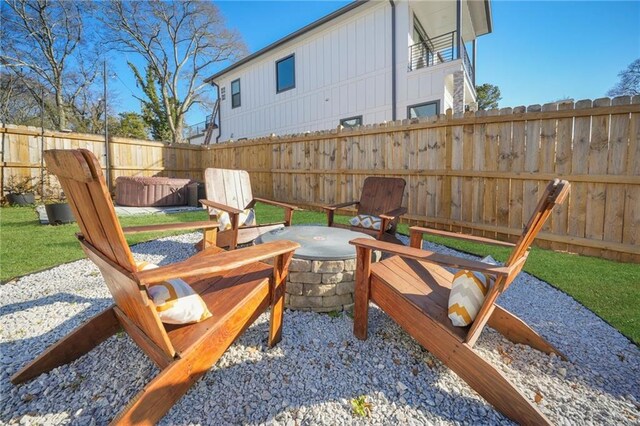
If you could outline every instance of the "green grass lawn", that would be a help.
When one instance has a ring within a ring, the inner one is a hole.
[[[525,270],[568,294],[601,317],[636,343],[640,343],[640,265],[619,263],[597,258],[569,254],[534,248],[525,266]],[[33,208],[0,208],[0,281],[5,282],[15,277],[35,272],[85,257],[74,235],[79,230],[76,224],[54,226],[40,225]],[[204,211],[164,215],[129,216],[121,218],[122,225],[126,226],[206,220],[207,216]],[[506,260],[510,249],[482,245],[445,238],[428,236],[427,239],[459,250],[484,256],[489,254],[501,261]],[[260,223],[282,220],[282,210],[274,207],[258,204],[256,215]],[[294,223],[325,223],[326,219],[324,213],[304,211],[294,213]],[[128,243],[133,244],[160,237],[168,234],[148,233],[127,236]],[[337,216],[337,222],[346,223],[347,217]],[[408,234],[408,227],[401,225],[399,231]]]

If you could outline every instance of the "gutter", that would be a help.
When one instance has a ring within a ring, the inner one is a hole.
[[[389,0],[391,7],[391,16],[392,22],[391,28],[392,58],[392,74],[391,78],[392,100],[392,121],[396,121],[396,70],[397,66],[396,61],[396,13],[395,4],[393,0]]]
[[[490,0],[485,0],[484,4],[488,30],[487,34],[488,33],[492,33],[492,26],[493,28],[492,21],[492,14],[490,4]]]

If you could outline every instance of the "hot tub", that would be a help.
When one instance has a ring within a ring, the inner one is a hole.
[[[189,200],[188,191],[188,185],[194,181],[188,179],[184,179],[161,177],[127,177],[121,176],[116,179],[116,198],[115,200],[117,205],[134,207],[161,206],[176,206],[187,205]]]

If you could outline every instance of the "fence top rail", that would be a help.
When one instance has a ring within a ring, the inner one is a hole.
[[[0,127],[0,134],[4,134],[11,135],[11,134],[51,138],[75,140],[104,143],[104,135],[89,134],[69,132],[63,132],[44,129],[44,134],[41,129],[33,126],[24,126],[8,125],[5,127]],[[109,136],[109,142],[115,144],[149,146],[164,148],[198,150],[202,149],[200,145],[178,144],[174,144],[157,141],[142,140],[113,136]]]
[[[539,120],[623,114],[640,113],[640,95],[631,97],[625,96],[612,99],[604,98],[593,100],[583,100],[575,103],[571,102],[524,106],[483,111],[469,112],[462,114],[442,114],[438,116],[416,119],[407,119],[346,129],[336,128],[336,129],[289,135],[263,137],[240,142],[225,142],[213,145],[203,146],[204,150],[217,150],[257,145],[295,143],[331,139],[343,139],[351,137],[434,128],[462,126],[467,125]],[[554,110],[553,106],[561,108]]]

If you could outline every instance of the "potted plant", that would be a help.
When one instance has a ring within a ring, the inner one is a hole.
[[[59,186],[51,186],[48,174],[44,181],[48,183],[47,184],[42,195],[42,198],[44,202],[44,209],[47,213],[47,218],[49,221],[49,225],[59,225],[65,223],[71,223],[76,221],[70,206]]]
[[[22,176],[12,175],[8,180],[4,187],[4,191],[6,192],[6,199],[9,205],[18,206],[35,205],[35,188],[37,187],[36,178],[28,176]]]
[[[63,192],[59,192],[56,196],[48,196],[45,200],[45,209],[49,224],[54,225],[72,223],[76,221],[69,204],[67,203]]]
[[[66,200],[65,195],[58,184],[52,184],[51,177],[47,172],[44,178],[45,185],[43,187],[42,199],[44,203],[44,207],[47,217],[49,225],[55,225],[71,223],[76,221],[70,206]]]

